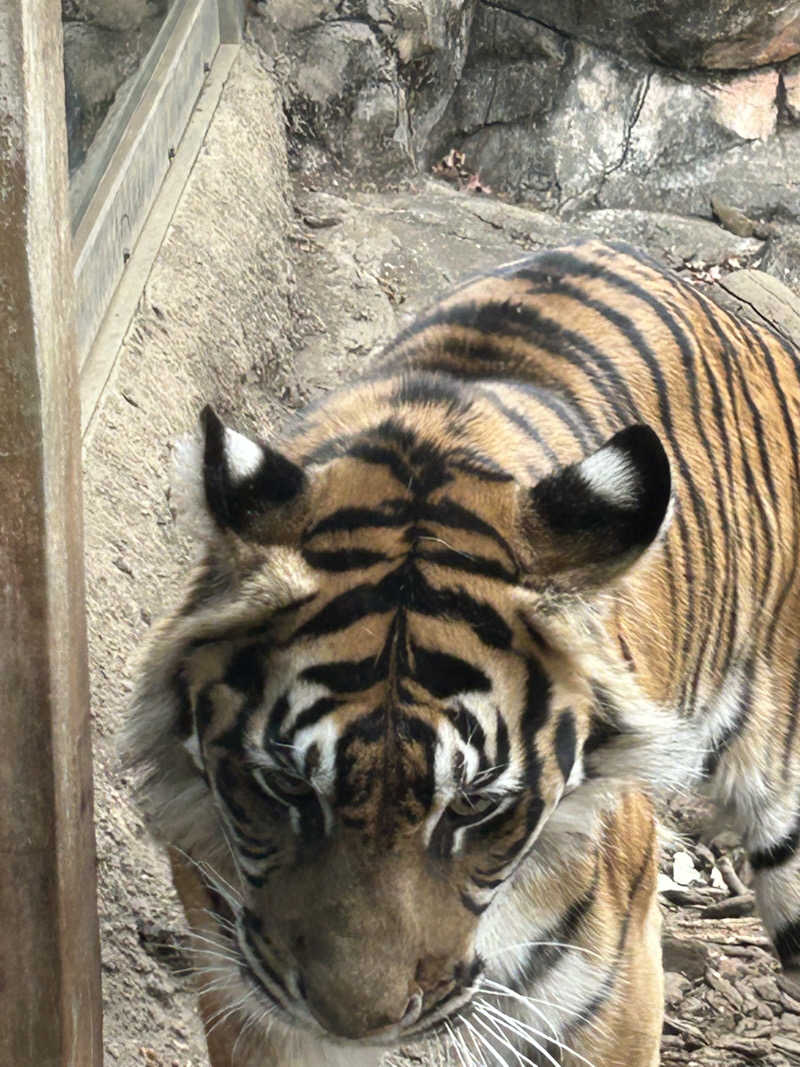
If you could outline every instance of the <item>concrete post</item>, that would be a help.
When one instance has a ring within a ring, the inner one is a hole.
[[[102,1051],[84,594],[80,473],[79,394],[71,309],[72,263],[69,235],[61,25],[59,0],[0,0],[0,451],[0,1064],[18,1067],[101,1067]]]

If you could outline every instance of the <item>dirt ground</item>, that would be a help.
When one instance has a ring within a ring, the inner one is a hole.
[[[673,802],[664,822],[679,831],[680,839],[665,846],[661,863],[661,900],[665,923],[663,943],[664,953],[666,1014],[662,1042],[662,1067],[734,1067],[754,1063],[781,1067],[800,1063],[800,992],[781,975],[777,962],[755,912],[746,857],[729,830],[709,837],[710,811],[698,798]]]

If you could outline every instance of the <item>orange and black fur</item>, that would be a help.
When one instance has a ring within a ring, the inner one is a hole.
[[[156,830],[171,845],[175,880],[199,940],[201,967],[221,975],[202,996],[214,1066],[247,1064],[377,1064],[385,1048],[426,1040],[454,1063],[656,1065],[662,1008],[652,791],[701,781],[744,834],[765,924],[786,967],[800,961],[800,734],[796,721],[800,676],[800,459],[796,441],[800,356],[784,339],[731,316],[627,245],[586,243],[529,257],[463,285],[399,335],[370,374],[309,410],[276,449],[227,430],[208,408],[202,446],[183,454],[185,493],[194,485],[207,522],[206,550],[181,608],[156,628],[146,650],[130,726],[130,752],[147,771],[141,793]]]

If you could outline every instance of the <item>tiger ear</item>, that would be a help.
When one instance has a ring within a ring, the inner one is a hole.
[[[646,425],[634,425],[617,433],[599,449],[584,459],[549,475],[528,491],[528,505],[523,522],[535,563],[536,576],[576,588],[598,586],[627,570],[655,540],[667,519],[671,496],[671,475],[668,457],[657,435]]]
[[[204,438],[202,462],[204,494],[207,507],[217,527],[243,534],[252,522],[278,506],[294,499],[305,487],[306,477],[302,469],[278,452],[225,426],[210,406],[205,406],[200,418]]]

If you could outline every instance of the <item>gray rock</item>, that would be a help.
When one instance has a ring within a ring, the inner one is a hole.
[[[762,269],[771,274],[796,292],[800,293],[800,224],[774,224],[774,235],[768,242],[760,264]]]
[[[706,0],[702,3],[689,4],[681,0],[578,0],[502,0],[499,5],[546,24],[569,36],[588,41],[624,55],[653,60],[673,68],[746,69],[786,59],[800,52],[800,5],[794,0]]]
[[[351,0],[334,8],[323,0],[276,0],[251,20],[250,31],[281,76],[296,168],[308,172],[333,163],[370,181],[410,174],[433,126],[438,122],[461,75],[475,0]]]
[[[611,240],[622,239],[647,250],[657,258],[675,268],[680,268],[688,262],[700,262],[711,265],[737,260],[743,265],[761,259],[766,244],[762,239],[736,236],[715,223],[697,218],[686,218],[664,212],[625,208],[590,210],[573,219],[594,235]]]
[[[800,58],[796,58],[785,65],[781,71],[781,89],[783,96],[783,105],[786,119],[791,122],[800,122]]]
[[[796,344],[800,344],[800,298],[781,282],[763,271],[748,269],[733,272],[722,281],[714,295],[717,302],[738,314],[770,327]]]

